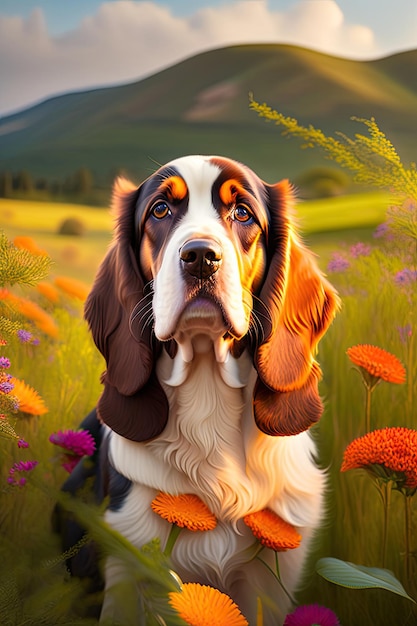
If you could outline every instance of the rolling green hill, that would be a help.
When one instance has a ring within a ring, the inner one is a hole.
[[[351,115],[368,118],[375,117],[380,127],[388,136],[406,162],[415,160],[415,138],[417,130],[417,50],[374,61],[360,62],[333,57],[294,46],[276,45],[248,45],[230,47],[200,54],[148,78],[132,84],[58,96],[17,114],[0,119],[0,171],[27,169],[36,177],[65,177],[81,166],[90,167],[99,183],[107,185],[117,171],[123,170],[137,181],[152,173],[158,164],[187,153],[224,154],[244,161],[270,182],[286,177],[294,178],[302,171],[323,163],[322,155],[312,150],[301,150],[297,141],[281,137],[279,131],[258,118],[248,107],[248,93],[252,92],[255,98],[306,124],[312,124],[332,134],[336,131],[351,133],[363,132],[363,127],[350,120]]]

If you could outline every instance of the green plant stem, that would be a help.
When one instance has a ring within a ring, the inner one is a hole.
[[[414,362],[413,350],[414,334],[412,334],[410,339],[408,351],[408,364],[407,362],[408,367],[407,386],[407,412],[410,417],[411,415],[413,405],[413,401],[414,379],[412,375]]]
[[[365,385],[366,392],[365,411],[365,433],[369,433],[371,430],[371,401],[373,388],[367,385]]]
[[[380,492],[382,497],[384,509],[383,533],[382,548],[382,568],[386,568],[386,561],[388,538],[389,519],[391,499],[391,495],[392,491],[393,481],[389,480],[387,481],[383,481],[380,487]]]
[[[408,494],[404,494],[405,516],[405,575],[408,587],[410,587],[411,581],[412,570],[411,559],[412,555],[411,550],[411,533],[412,519],[411,500],[412,496]]]
[[[164,551],[164,555],[168,558],[170,557],[174,546],[177,539],[182,529],[182,528],[175,524],[172,524],[170,532],[167,541]]]
[[[260,598],[261,597],[257,597],[257,617],[256,626],[263,626],[263,609],[262,602]]]
[[[278,554],[279,553],[275,552],[275,558],[276,572],[258,555],[256,557],[271,573],[275,578],[278,582],[280,586],[293,605],[296,605],[296,601],[294,599],[285,587],[281,580],[280,576],[279,567]]]

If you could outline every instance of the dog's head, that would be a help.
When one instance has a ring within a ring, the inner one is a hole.
[[[161,168],[138,188],[122,178],[117,181],[114,190],[115,234],[113,243],[101,266],[86,304],[85,314],[97,346],[106,359],[108,369],[103,376],[104,390],[97,406],[100,416],[113,430],[130,439],[141,441],[150,439],[163,432],[168,416],[168,402],[155,373],[155,360],[164,346],[172,356],[180,349],[184,361],[191,361],[202,337],[211,341],[217,361],[222,362],[231,354],[237,356],[245,349],[251,352],[258,377],[254,392],[254,416],[259,429],[270,435],[291,435],[303,431],[319,419],[322,409],[317,387],[321,372],[314,356],[318,342],[332,320],[338,305],[336,293],[320,272],[311,252],[298,241],[291,216],[292,194],[287,180],[273,185],[264,184],[248,167],[225,158],[191,156],[178,159]]]

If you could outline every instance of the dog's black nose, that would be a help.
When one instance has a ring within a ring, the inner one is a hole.
[[[222,248],[217,242],[211,239],[192,239],[185,243],[180,250],[180,256],[184,269],[193,276],[200,279],[206,279],[215,273],[219,268],[222,262]]]

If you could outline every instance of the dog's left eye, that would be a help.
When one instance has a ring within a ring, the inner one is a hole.
[[[151,210],[151,214],[156,218],[160,220],[163,219],[169,215],[171,215],[171,211],[167,203],[163,201],[158,201],[152,206]]]
[[[244,223],[253,222],[253,217],[250,211],[246,205],[242,204],[238,204],[233,208],[232,215],[233,219],[239,222]]]

